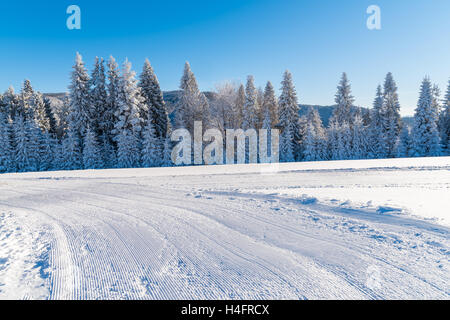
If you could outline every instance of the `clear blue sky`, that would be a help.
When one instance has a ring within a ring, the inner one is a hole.
[[[381,82],[388,71],[392,71],[398,86],[403,115],[412,114],[416,104],[421,79],[427,75],[444,90],[450,75],[450,0],[350,0],[270,1],[266,0],[188,1],[160,1],[149,0],[103,1],[59,0],[55,1],[3,1],[0,5],[0,90],[4,92],[10,84],[18,90],[24,78],[28,78],[39,91],[46,92],[66,92],[75,54],[79,50],[90,69],[96,55],[107,57],[112,54],[121,62],[128,56],[136,71],[140,72],[144,59],[149,58],[159,78],[163,90],[172,90],[178,87],[184,61],[190,62],[202,90],[210,90],[223,80],[245,81],[247,74],[253,74],[259,87],[269,80],[279,89],[282,72],[287,68],[293,73],[300,103],[329,105],[333,103],[335,88],[342,71],[346,71],[351,81],[357,105],[371,105],[377,84]],[[82,8],[82,30],[67,30],[66,25],[66,9],[72,3]],[[366,9],[371,3],[381,7],[382,30],[369,31],[366,27]]]

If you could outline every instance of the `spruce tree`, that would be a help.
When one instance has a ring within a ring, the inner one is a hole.
[[[363,159],[367,158],[368,154],[368,146],[369,142],[367,136],[367,131],[364,125],[362,117],[360,112],[357,112],[353,118],[353,125],[351,129],[352,131],[352,142],[351,149],[352,147],[351,156],[352,159]]]
[[[242,127],[243,116],[243,112],[245,101],[245,89],[242,83],[239,87],[234,105],[233,104],[234,125],[234,129],[237,129]]]
[[[90,127],[98,139],[104,136],[107,132],[107,128],[109,124],[107,122],[111,120],[107,115],[108,111],[108,104],[107,102],[108,98],[106,88],[106,78],[105,71],[104,62],[103,58],[96,57],[95,60],[94,68],[91,75],[90,84],[90,102],[91,106],[90,111]]]
[[[0,110],[0,169],[0,173],[14,171],[14,165],[12,137],[11,127],[5,110]]]
[[[437,124],[437,120],[435,108],[433,104],[433,95],[432,86],[429,78],[427,76],[423,81],[421,86],[420,95],[414,117],[413,138],[413,156],[439,156],[441,151],[440,144],[440,139]]]
[[[340,82],[337,88],[337,92],[335,96],[336,107],[333,112],[333,114],[330,120],[332,122],[336,121],[340,126],[345,124],[351,125],[352,116],[351,115],[351,108],[354,102],[354,98],[351,93],[351,87],[346,74],[345,71],[342,75]]]
[[[411,156],[412,141],[411,140],[411,128],[407,125],[403,125],[403,127],[400,134],[397,145],[397,153],[396,157],[403,158]]]
[[[115,141],[115,137],[118,133],[115,128],[115,124],[117,121],[116,113],[118,112],[119,108],[120,77],[120,71],[114,57],[110,56],[107,66],[108,66],[108,73],[107,108],[103,116],[104,122],[104,126],[105,136],[104,143],[109,144],[115,147],[116,145]]]
[[[102,163],[102,159],[100,151],[94,130],[92,130],[88,127],[84,138],[83,161],[83,165],[84,169],[99,169],[103,167]]]
[[[69,93],[70,113],[69,126],[72,128],[73,138],[78,140],[77,143],[82,150],[83,139],[86,132],[86,128],[91,124],[91,103],[89,86],[90,88],[90,79],[81,56],[79,53],[77,53],[71,77],[71,83],[69,87]]]
[[[292,79],[292,75],[287,69],[283,75],[282,90],[278,103],[279,125],[282,131],[280,142],[280,149],[292,150],[293,156],[293,160],[300,160],[301,157],[300,152],[301,152],[300,143],[302,139],[300,131],[299,114],[299,110],[296,92]],[[282,134],[286,129],[290,131],[286,134]],[[291,158],[290,153],[287,158]],[[284,146],[283,144],[289,144]]]
[[[59,167],[65,170],[77,170],[82,168],[82,154],[78,139],[73,128],[69,127],[68,131],[62,141],[61,149],[62,153],[61,155]]]
[[[327,153],[327,148],[326,133],[323,127],[322,122],[316,108],[310,107],[306,116],[306,124],[305,137],[302,143],[303,156],[304,160],[309,161],[316,161],[325,160],[328,158]]]
[[[258,93],[256,88],[255,88],[253,76],[249,75],[247,81],[245,92],[246,93],[245,98],[245,102],[243,108],[243,115],[242,128],[243,130],[252,129],[256,129],[259,121],[258,116],[258,109],[259,111],[258,102]]]
[[[139,84],[145,103],[148,107],[148,115],[145,115],[146,118],[150,119],[154,127],[156,137],[161,148],[162,147],[170,129],[170,124],[168,116],[168,112],[164,101],[163,96],[158,79],[148,59],[146,59],[144,65],[143,70],[140,76],[140,80]]]
[[[369,141],[369,145],[368,154],[369,158],[382,158],[386,157],[387,153],[386,145],[384,143],[385,140],[382,123],[383,115],[383,99],[382,86],[378,85],[376,95],[370,115]]]
[[[137,82],[134,71],[131,70],[131,63],[126,60],[123,66],[118,98],[118,109],[115,114],[117,121],[115,124],[115,130],[116,134],[115,139],[117,143],[117,159],[119,167],[124,168],[137,167],[140,161],[139,146],[139,139],[143,121],[140,117],[140,111],[142,107],[143,101]]]
[[[273,86],[270,81],[268,81],[265,88],[262,106],[262,111],[263,121],[268,120],[266,119],[267,117],[270,121],[270,128],[274,128],[275,126],[278,122],[278,104]]]
[[[443,148],[445,153],[448,155],[450,154],[450,81],[449,79],[447,91],[443,101],[443,108],[439,118],[439,125],[441,140],[441,144]]]
[[[149,121],[146,126],[143,133],[143,138],[141,155],[142,167],[154,167],[160,165],[163,159],[163,150],[160,149],[164,147],[164,145],[161,145],[161,141],[156,137],[156,132],[151,121]]]
[[[177,126],[186,128],[192,135],[195,121],[201,121],[203,125],[203,129],[206,130],[210,124],[211,119],[209,103],[204,94],[199,90],[196,79],[191,69],[190,65],[187,61],[185,64],[183,75],[180,82],[180,88],[182,91],[180,99],[177,106],[176,117],[176,122]]]
[[[399,103],[396,84],[391,73],[388,73],[385,78],[383,96],[383,103],[381,125],[381,134],[385,151],[387,157],[395,157],[396,151],[396,144],[402,126],[400,112],[400,105]]]

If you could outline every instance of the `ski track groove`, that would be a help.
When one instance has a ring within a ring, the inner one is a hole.
[[[386,297],[406,297],[410,288],[416,286],[415,296],[450,298],[449,288],[444,284],[431,277],[440,274],[434,269],[429,271],[427,278],[418,273],[418,269],[402,265],[400,253],[390,261],[388,254],[395,249],[393,239],[401,241],[414,240],[412,232],[421,231],[427,236],[421,243],[437,241],[438,246],[449,237],[446,227],[433,228],[432,224],[415,225],[412,229],[397,222],[395,217],[379,221],[356,217],[354,213],[346,215],[345,209],[331,206],[302,204],[301,200],[248,192],[213,191],[195,188],[178,188],[167,183],[162,186],[141,184],[139,177],[129,177],[134,183],[121,182],[125,178],[74,179],[76,185],[68,188],[64,179],[60,188],[49,187],[47,183],[34,179],[19,191],[9,188],[4,190],[21,196],[0,201],[0,206],[36,213],[51,227],[51,240],[48,254],[50,275],[49,299],[244,299],[291,298],[299,299],[331,297],[380,299]],[[368,288],[361,276],[361,267],[341,266],[334,258],[311,255],[309,249],[291,243],[304,240],[308,244],[315,242],[320,249],[336,250],[341,256],[361,263],[381,265],[392,284],[382,292]],[[432,258],[449,259],[445,243],[442,249],[430,245],[423,249],[426,256],[419,266],[429,264]],[[271,216],[271,199],[283,205],[278,220]],[[309,218],[317,218],[321,223],[305,227]],[[350,230],[368,224],[371,230]],[[407,251],[408,257],[417,257],[420,252]],[[378,235],[384,236],[382,242],[370,237]],[[27,225],[23,228],[32,230],[34,226]],[[346,229],[353,231],[345,236]],[[335,233],[323,233],[328,229]],[[103,189],[103,182],[109,187]],[[215,195],[207,198],[204,194]],[[43,199],[54,200],[47,203]]]

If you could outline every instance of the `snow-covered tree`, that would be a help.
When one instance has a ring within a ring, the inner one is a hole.
[[[450,79],[449,81],[447,91],[443,101],[443,108],[441,114],[440,112],[439,125],[441,140],[441,144],[446,154],[450,154]]]
[[[159,166],[161,162],[163,154],[163,150],[160,149],[164,147],[156,136],[156,133],[152,122],[150,120],[146,126],[143,133],[142,149],[141,154],[141,163],[143,167],[152,167]]]
[[[90,127],[87,127],[86,132],[84,139],[83,158],[83,165],[84,169],[99,169],[103,167],[101,154],[100,151],[94,130],[91,130]]]
[[[15,116],[18,111],[20,104],[19,96],[15,93],[14,89],[11,85],[3,96],[3,103],[4,107],[3,107],[5,111],[7,116],[9,116],[13,121],[15,118]]]
[[[108,92],[107,101],[107,109],[106,109],[103,117],[104,119],[104,127],[106,139],[104,139],[104,143],[115,146],[115,137],[118,133],[115,129],[115,124],[117,121],[116,114],[119,109],[120,75],[120,73],[117,62],[115,60],[111,55],[107,65],[108,67],[108,79],[107,94]]]
[[[322,160],[319,155],[319,153],[317,149],[317,142],[316,133],[314,127],[312,123],[309,123],[307,127],[306,134],[303,143],[304,144],[303,151],[303,159],[306,161],[313,161]]]
[[[54,134],[58,133],[57,132],[57,123],[54,112],[51,105],[50,99],[46,97],[43,98],[44,104],[44,111],[45,117],[48,121],[48,129],[49,133]]]
[[[342,75],[340,82],[337,88],[337,92],[335,96],[336,107],[333,112],[330,122],[336,121],[339,125],[344,125],[344,123],[351,125],[352,116],[351,112],[351,108],[354,102],[354,98],[351,93],[351,87],[346,74],[345,71]]]
[[[94,68],[91,75],[90,84],[90,102],[91,106],[90,111],[90,127],[97,138],[103,137],[106,133],[107,122],[110,121],[110,117],[105,119],[105,116],[108,112],[108,102],[107,104],[108,97],[106,89],[106,78],[105,71],[104,62],[103,58],[96,57],[95,60]]]
[[[81,149],[79,143],[79,139],[77,138],[73,128],[69,127],[67,132],[62,141],[61,148],[61,153],[59,157],[60,158],[59,162],[58,167],[65,170],[77,170],[82,168],[82,154]]]
[[[354,116],[352,121],[353,125],[351,129],[352,131],[352,136],[351,138],[352,142],[351,149],[352,147],[351,156],[352,159],[363,159],[367,158],[368,154],[368,146],[369,142],[366,128],[363,123],[363,119],[359,111]]]
[[[306,116],[306,125],[305,136],[302,143],[303,145],[303,159],[307,161],[319,161],[327,159],[327,147],[326,134],[324,129],[319,115],[316,108],[310,107]]]
[[[263,127],[267,129],[274,128],[278,121],[278,103],[275,94],[274,88],[270,81],[268,81],[265,87],[261,111],[262,115],[263,123]],[[269,123],[269,128],[264,127],[264,124],[266,127]],[[267,123],[265,122],[270,121]]]
[[[259,121],[258,116],[258,93],[256,88],[254,84],[254,78],[250,74],[247,78],[247,81],[245,91],[245,102],[243,108],[243,113],[242,128],[243,130],[252,129],[256,129]]]
[[[35,93],[29,80],[25,80],[22,86],[22,89],[20,93],[19,99],[19,103],[17,107],[13,112],[12,118],[14,119],[17,117],[23,117],[25,121],[27,119],[32,119],[34,116],[34,99]]]
[[[385,139],[384,135],[382,122],[383,116],[383,97],[382,86],[378,85],[376,95],[370,115],[370,123],[369,132],[368,136],[369,142],[368,154],[369,158],[382,158],[386,157],[387,153],[386,145],[384,143]]]
[[[296,92],[292,79],[292,75],[287,69],[283,75],[282,86],[282,91],[278,103],[279,125],[282,131],[280,138],[280,150],[288,150],[292,149],[293,160],[300,160],[300,142],[302,139],[300,131],[299,114],[299,110]],[[288,128],[289,132],[285,134],[282,134]],[[291,158],[290,153],[287,158]],[[287,144],[289,145],[282,145]]]
[[[411,156],[412,141],[411,140],[411,129],[408,125],[404,124],[402,128],[400,135],[398,139],[397,148],[397,157],[402,158]]]
[[[118,98],[118,109],[115,114],[117,121],[115,124],[115,130],[116,134],[115,139],[117,143],[117,156],[118,166],[124,168],[134,167],[138,166],[140,161],[139,140],[141,130],[141,126],[143,122],[140,116],[140,111],[144,102],[141,95],[140,89],[137,85],[137,81],[135,78],[135,72],[131,70],[131,63],[126,60],[123,66]]]
[[[40,135],[41,139],[40,144],[40,154],[39,171],[47,171],[53,169],[57,166],[56,158],[57,158],[56,154],[57,150],[57,140],[47,130]]]
[[[51,122],[54,120],[51,109],[49,110],[50,105],[46,105],[45,100],[42,94],[38,92],[33,94],[32,99],[31,108],[33,109],[32,113],[34,116],[34,120],[42,132],[49,131],[51,130]]]
[[[233,106],[234,124],[232,128],[237,129],[242,127],[243,116],[243,112],[245,101],[245,89],[243,85],[241,84],[238,89],[236,98]]]
[[[167,136],[170,129],[170,124],[168,116],[168,112],[164,101],[163,96],[158,79],[148,59],[146,59],[144,65],[143,70],[140,76],[140,80],[139,85],[144,98],[144,102],[147,106],[148,110],[148,114],[144,116],[144,120],[150,119],[153,125],[155,132],[155,136],[158,140],[159,145],[162,146],[164,142],[163,142]]]
[[[414,124],[412,136],[413,142],[413,156],[439,156],[441,151],[440,140],[437,124],[437,116],[433,100],[434,100],[432,86],[429,78],[427,76],[422,82],[419,100],[415,111],[414,120]]]
[[[234,104],[236,97],[236,87],[234,83],[226,81],[216,86],[215,98],[210,105],[212,121],[213,126],[221,131],[225,137],[225,130],[228,129],[234,128],[234,121],[235,119],[233,110]]]
[[[172,166],[171,153],[171,151],[170,138],[166,138],[164,141],[163,148],[163,155],[160,166],[161,165],[163,167],[167,167]]]
[[[91,114],[90,107],[91,109],[90,89],[89,91],[90,83],[90,79],[81,56],[79,53],[77,53],[71,77],[71,83],[69,87],[70,114],[69,125],[73,130],[74,139],[78,139],[78,145],[82,148],[82,142],[87,128],[91,122]]]
[[[18,114],[14,122],[15,154],[14,160],[18,171],[20,172],[33,171],[39,171],[39,159],[40,161],[39,152],[40,130],[35,126],[34,122]]]
[[[5,172],[14,171],[14,159],[12,139],[12,135],[10,123],[9,123],[7,114],[4,110],[0,110],[0,173]]]
[[[177,106],[176,117],[176,123],[178,127],[185,127],[192,135],[194,128],[194,121],[202,121],[204,131],[210,124],[210,118],[211,120],[209,103],[204,94],[199,90],[196,79],[191,69],[190,65],[187,61],[185,64],[183,75],[181,79],[180,88],[182,92],[180,99]]]
[[[295,154],[294,135],[293,131],[294,131],[292,123],[287,123],[282,132],[280,136],[279,149],[280,147],[279,153],[280,151],[280,160],[283,162],[291,162],[295,161]]]
[[[390,157],[395,157],[396,151],[396,145],[400,132],[402,126],[400,112],[400,106],[398,98],[397,87],[395,82],[391,73],[387,73],[384,84],[382,114],[381,125],[382,131],[381,135],[383,139],[382,143],[386,152],[385,156]]]

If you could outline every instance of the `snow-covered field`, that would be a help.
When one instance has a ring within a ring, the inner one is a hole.
[[[51,299],[311,299],[450,298],[450,157],[429,158],[301,163],[270,165],[248,165],[33,173],[0,175],[0,298]]]

